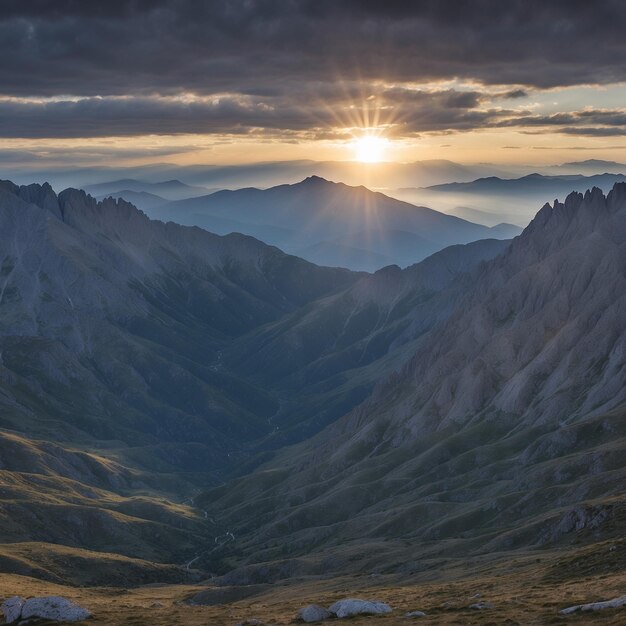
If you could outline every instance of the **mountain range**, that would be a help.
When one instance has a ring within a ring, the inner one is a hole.
[[[546,202],[551,202],[556,198],[562,198],[572,191],[582,192],[595,186],[607,193],[616,182],[626,181],[625,169],[618,163],[599,161],[566,164],[553,168],[545,168],[545,172],[554,173],[531,173],[517,178],[490,176],[464,182],[450,182],[422,188],[410,187],[388,191],[390,196],[415,204],[425,204],[443,212],[490,226],[505,222],[525,226],[531,219],[536,207]],[[601,165],[619,173],[593,173],[593,168]],[[587,174],[565,174],[561,172],[578,171],[577,166]]]
[[[178,200],[207,194],[210,190],[205,187],[194,186],[186,184],[174,179],[165,181],[153,182],[147,182],[135,179],[122,179],[84,186],[84,190],[96,197],[105,197],[109,196],[118,197],[123,193],[150,194],[161,199],[163,203],[168,200]]]
[[[387,355],[392,341],[400,345],[413,339],[407,306],[412,301],[425,303],[457,273],[497,253],[506,243],[491,240],[453,248],[406,271],[394,267],[372,276],[343,269],[321,268],[244,235],[218,236],[195,227],[152,221],[124,200],[97,201],[83,191],[68,189],[57,196],[49,185],[18,186],[4,180],[0,185],[0,217],[3,255],[0,264],[0,407],[2,434],[0,444],[3,472],[2,541],[12,548],[4,553],[6,571],[30,571],[57,581],[61,568],[45,546],[51,543],[67,546],[81,563],[100,558],[103,552],[121,555],[115,565],[123,576],[185,578],[177,566],[211,531],[192,508],[173,503],[181,492],[188,494],[243,470],[251,459],[314,433],[362,400],[394,358]],[[307,328],[310,307],[326,309],[332,321],[326,338],[319,337],[317,317],[309,329],[309,348],[289,345],[293,327]],[[392,327],[386,327],[390,303],[377,300],[389,277],[405,285]],[[269,340],[280,343],[274,370],[260,377],[254,361],[272,351]],[[136,559],[172,564],[142,566]],[[27,568],[21,550],[30,550]]]
[[[152,217],[189,225],[197,225],[217,233],[240,232],[257,237],[286,251],[321,265],[346,267],[356,270],[374,271],[389,264],[408,266],[449,245],[487,238],[509,238],[521,232],[518,227],[503,224],[490,228],[426,208],[408,204],[362,187],[353,187],[312,176],[299,183],[274,187],[264,190],[252,188],[220,192],[170,203],[146,209]]]
[[[626,181],[626,174],[598,174],[589,176],[581,175],[568,175],[548,176],[534,173],[515,179],[504,179],[494,176],[487,177],[464,183],[456,182],[428,187],[431,191],[461,193],[496,194],[508,197],[519,194],[543,196],[547,194],[562,196],[572,191],[584,191],[596,186],[604,191],[609,191],[615,183]]]
[[[263,585],[289,578],[364,574],[396,576],[428,575],[488,559],[501,562],[587,547],[598,560],[611,547],[621,555],[624,524],[626,344],[626,184],[619,183],[606,195],[598,188],[544,206],[522,233],[511,241],[489,239],[452,245],[405,269],[391,265],[371,274],[314,265],[246,235],[219,236],[198,228],[152,220],[125,200],[98,200],[75,188],[56,194],[49,185],[19,186],[4,180],[0,185],[0,465],[0,561],[3,571],[66,584],[130,586],[150,582],[192,582],[213,574],[215,585]],[[330,182],[312,180],[297,188],[337,191]],[[619,567],[620,559],[609,556],[607,572]],[[354,188],[338,186],[350,198]],[[442,223],[435,213],[432,232]]]
[[[156,163],[147,165],[93,166],[74,165],[42,167],[39,159],[37,168],[20,165],[5,168],[5,172],[18,182],[26,184],[35,181],[48,181],[56,188],[72,187],[87,188],[96,196],[128,189],[122,182],[127,179],[152,184],[176,179],[187,185],[213,189],[228,189],[254,186],[264,188],[286,183],[295,183],[313,174],[332,180],[340,180],[349,185],[362,185],[387,193],[400,188],[417,188],[453,182],[470,182],[482,177],[495,176],[502,178],[515,178],[536,172],[546,175],[574,174],[587,175],[607,173],[626,173],[626,165],[613,161],[593,159],[556,165],[480,164],[465,164],[443,159],[428,159],[407,163],[362,163],[351,161],[322,161],[308,160],[272,161],[231,165],[178,165],[171,163]],[[91,189],[93,185],[107,185],[122,181],[102,191]],[[161,195],[157,190],[144,188],[143,190]]]
[[[230,560],[228,580],[244,583],[254,579],[352,571],[402,573],[441,569],[450,559],[465,560],[506,552],[566,548],[578,542],[618,541],[626,522],[624,491],[626,468],[625,408],[626,398],[626,184],[616,184],[607,196],[598,188],[544,206],[523,233],[500,254],[444,288],[428,306],[415,308],[410,315],[417,337],[404,364],[379,382],[367,399],[317,435],[296,446],[286,448],[252,474],[205,494],[197,501],[238,537],[237,543],[225,547],[219,557]]]

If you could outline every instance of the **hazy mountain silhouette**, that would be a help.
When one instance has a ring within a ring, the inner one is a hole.
[[[171,180],[155,182],[146,182],[141,180],[131,179],[123,179],[84,186],[84,190],[95,196],[102,197],[111,196],[116,197],[120,196],[122,192],[146,193],[150,193],[168,200],[178,200],[203,195],[210,191],[207,187],[194,186],[183,183],[178,180]]]
[[[559,197],[572,191],[584,192],[585,190],[595,186],[606,192],[617,182],[625,182],[626,174],[603,174],[588,176],[576,175],[547,176],[536,173],[514,179],[504,179],[493,176],[466,183],[451,183],[429,187],[429,191],[460,193],[481,194],[514,195],[523,194],[529,196],[545,196],[550,193]]]
[[[282,185],[265,190],[253,188],[219,192],[201,197],[184,200],[157,207],[150,211],[153,217],[185,224],[195,224],[217,232],[229,232],[233,229],[262,239],[287,251],[324,265],[342,265],[352,269],[373,271],[391,262],[406,267],[449,245],[487,238],[509,238],[521,231],[516,227],[505,225],[490,228],[422,207],[414,206],[362,187],[354,187],[313,176],[293,185]]]

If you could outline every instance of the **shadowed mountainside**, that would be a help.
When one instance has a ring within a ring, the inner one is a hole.
[[[256,472],[206,494],[199,500],[240,538],[221,555],[240,567],[228,578],[241,581],[323,571],[369,571],[375,557],[378,572],[437,567],[448,558],[531,548],[545,548],[618,537],[626,524],[625,477],[626,323],[626,184],[617,184],[606,198],[598,188],[543,207],[525,231],[498,257],[477,268],[473,285],[454,302],[454,311],[418,338],[408,363],[381,383],[367,400],[307,442],[284,450]]]
[[[15,546],[2,552],[6,569],[58,579],[63,558],[49,558],[47,544],[64,545],[79,561],[111,554],[110,576],[144,581],[185,576],[180,567],[227,533],[200,509],[176,503],[208,484],[263,459],[257,454],[311,435],[365,398],[377,379],[401,361],[402,346],[423,331],[410,328],[409,318],[468,268],[501,252],[509,243],[494,240],[454,247],[408,270],[391,267],[373,276],[315,266],[243,235],[217,236],[203,230],[152,221],[125,201],[97,201],[80,191],[68,189],[57,196],[48,185],[17,186],[5,181],[0,186],[0,221],[3,253],[0,263],[0,489],[4,519],[1,539]],[[144,568],[143,561],[178,564]],[[292,378],[284,374],[284,362],[293,367]],[[344,315],[353,321],[336,325]],[[316,350],[300,348],[304,342]],[[323,404],[327,412],[316,415]]]

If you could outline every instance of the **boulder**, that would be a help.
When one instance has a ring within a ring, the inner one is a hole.
[[[626,595],[610,600],[572,606],[559,611],[559,614],[566,615],[578,612],[588,612],[600,610],[607,608],[618,608],[626,605]]]
[[[18,596],[10,597],[3,603],[1,608],[4,615],[5,623],[10,624],[18,620],[21,615],[24,603],[24,599]]]
[[[333,615],[330,611],[317,605],[312,604],[298,610],[297,619],[306,623],[318,622],[332,617]]]
[[[357,599],[344,599],[336,602],[329,607],[329,611],[339,618],[343,618],[361,614],[371,615],[389,613],[393,610],[388,604],[382,602]]]
[[[427,613],[420,611],[416,611],[408,612],[405,614],[405,618],[416,618],[425,617]]]
[[[22,607],[21,614],[22,619],[36,618],[45,619],[63,622],[76,622],[84,620],[91,617],[91,612],[63,597],[57,596],[48,596],[46,597],[32,598],[25,601]]]

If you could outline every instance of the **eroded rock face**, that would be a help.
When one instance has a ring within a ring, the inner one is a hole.
[[[21,614],[22,619],[36,618],[52,620],[64,622],[77,622],[87,619],[92,616],[89,611],[65,598],[58,596],[46,596],[48,597],[33,598],[25,601],[22,607]]]
[[[15,596],[8,599],[3,603],[1,608],[5,618],[6,623],[10,624],[16,621],[20,618],[22,612],[22,608],[24,604],[24,599],[18,596]]]
[[[328,610],[317,605],[312,604],[298,610],[297,619],[306,623],[318,622],[330,618],[333,614]]]
[[[329,611],[339,618],[343,618],[358,615],[372,615],[390,613],[393,609],[387,604],[382,602],[357,599],[344,599],[336,602],[329,607]]]

